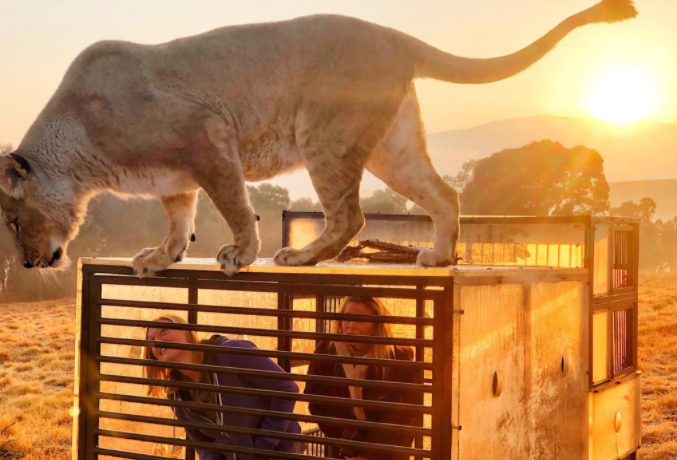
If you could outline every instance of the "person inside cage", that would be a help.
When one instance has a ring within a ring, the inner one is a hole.
[[[181,389],[176,387],[151,385],[148,389],[148,395],[158,397],[165,395],[171,400],[223,406],[232,409],[239,408],[293,413],[296,398],[284,399],[280,397],[230,393],[230,388],[252,388],[297,394],[300,388],[291,380],[240,374],[166,368],[159,366],[144,366],[144,376],[149,379],[217,385],[229,388],[221,392]],[[187,437],[194,441],[261,449],[272,451],[270,456],[239,454],[205,448],[196,448],[200,460],[266,460],[275,458],[274,452],[303,452],[306,445],[289,440],[231,432],[226,433],[207,429],[186,428]],[[144,350],[144,359],[175,363],[198,364],[276,372],[285,372],[269,358],[233,353],[205,352],[147,345]],[[209,407],[202,409],[190,409],[183,407],[172,407],[177,420],[286,433],[298,434],[301,430],[297,421],[242,413],[235,411],[216,411]],[[224,336],[213,335],[210,339],[199,341],[195,330],[173,329],[170,324],[187,324],[186,320],[174,315],[156,317],[155,322],[168,323],[166,327],[161,326],[148,328],[146,332],[147,340],[181,343],[214,345],[233,348],[258,349],[251,341],[230,339]]]
[[[308,370],[308,375],[338,377],[361,380],[412,383],[421,383],[422,375],[419,370],[406,367],[394,367],[333,362],[318,360],[312,360]],[[359,400],[414,404],[422,404],[421,393],[399,389],[349,386],[309,381],[303,393]],[[360,407],[340,406],[315,402],[310,402],[309,412],[314,415],[355,420],[414,426],[420,425],[420,421],[414,412]],[[316,354],[371,358],[382,360],[396,360],[413,361],[414,354],[411,347],[385,344],[371,344],[337,340],[320,342],[315,350]],[[317,423],[325,436],[340,439],[407,447],[411,447],[414,436],[405,429],[397,431],[381,429],[368,429],[340,426],[324,422]],[[354,336],[393,337],[391,323],[348,320],[336,320],[331,325],[331,333]],[[345,447],[340,448],[326,445],[326,457],[333,458],[345,458],[349,460],[409,460],[409,455],[383,452]],[[370,297],[345,297],[338,312],[352,315],[391,316],[389,310],[377,299]]]

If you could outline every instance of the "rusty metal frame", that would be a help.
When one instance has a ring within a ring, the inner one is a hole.
[[[78,376],[78,402],[80,413],[77,422],[77,454],[80,459],[92,460],[101,455],[142,460],[160,459],[152,455],[129,453],[99,447],[100,436],[186,446],[186,459],[196,458],[192,447],[207,447],[202,443],[144,434],[100,429],[99,419],[109,418],[170,426],[199,428],[199,423],[103,411],[98,404],[104,399],[170,406],[197,407],[201,404],[102,392],[100,383],[105,381],[136,384],[161,383],[165,386],[226,391],[236,394],[264,394],[268,397],[289,397],[287,393],[182,382],[156,382],[142,378],[101,374],[101,363],[141,365],[159,365],[151,360],[102,356],[101,345],[105,343],[143,346],[162,342],[101,336],[102,325],[125,327],[148,327],[152,322],[102,317],[102,306],[143,307],[187,311],[190,325],[176,327],[213,332],[235,333],[239,330],[254,335],[278,337],[279,350],[237,349],[238,354],[277,357],[282,367],[290,368],[292,360],[335,360],[365,364],[370,362],[370,358],[339,357],[292,352],[292,341],[296,338],[337,340],[342,338],[325,332],[299,332],[291,327],[293,317],[313,318],[318,322],[341,318],[359,319],[359,315],[345,315],[320,311],[293,310],[292,297],[296,295],[323,299],[327,296],[353,294],[416,300],[416,317],[392,317],[375,320],[416,326],[416,339],[391,339],[392,342],[415,347],[417,360],[413,362],[386,360],[378,362],[387,367],[406,367],[432,371],[434,381],[406,384],[340,379],[343,384],[397,388],[432,394],[432,406],[374,401],[359,401],[303,394],[294,397],[301,401],[330,402],[335,405],[388,408],[430,415],[432,422],[430,428],[383,424],[337,419],[330,420],[340,426],[359,426],[394,431],[406,430],[417,435],[430,437],[432,447],[427,451],[418,440],[413,448],[379,445],[371,446],[376,451],[409,454],[421,459],[451,460],[451,361],[449,354],[453,348],[453,306],[454,286],[452,277],[355,275],[244,273],[228,278],[220,273],[192,270],[168,270],[153,278],[145,279],[134,278],[130,267],[84,264],[82,268]],[[188,290],[188,304],[102,299],[102,287],[109,284],[118,285],[180,287]],[[243,290],[278,293],[278,310],[236,306],[222,307],[198,304],[198,292],[202,289]],[[252,313],[278,317],[279,330],[197,325],[199,311]],[[220,427],[219,430],[309,442],[313,445],[362,446],[361,442],[319,437],[312,434],[292,434],[233,427]],[[310,422],[323,419],[315,416],[264,411],[266,416]],[[303,381],[332,382],[332,378],[294,374],[276,374],[276,378]],[[208,445],[210,449],[252,454],[271,454],[267,451],[232,446],[222,447]],[[211,345],[173,344],[174,348],[202,350],[217,347],[222,354],[234,351]],[[281,459],[307,459],[320,457],[275,451],[274,456]],[[205,365],[162,363],[163,367],[200,370],[210,367]],[[265,377],[266,371],[218,368],[221,373],[245,373]],[[212,407],[216,411],[256,414],[256,409]],[[425,318],[425,301],[432,301],[434,318]],[[433,327],[433,340],[424,339],[424,326]],[[425,347],[433,350],[432,362],[423,362]],[[370,343],[383,343],[383,338],[350,339]]]

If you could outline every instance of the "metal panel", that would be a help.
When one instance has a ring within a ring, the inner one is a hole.
[[[606,391],[590,393],[590,445],[590,460],[611,460],[626,457],[639,448],[640,444],[641,414],[641,399],[640,376],[638,375],[617,385],[611,385]]]
[[[459,424],[463,427],[459,434],[459,459],[508,460],[524,460],[529,444],[529,428],[523,391],[528,384],[526,377],[529,372],[526,357],[530,352],[528,348],[529,339],[528,316],[525,312],[525,293],[522,285],[462,287],[460,296],[463,313],[460,317],[460,369]],[[502,382],[502,393],[498,396],[494,395],[492,384],[495,374]]]
[[[587,291],[583,283],[562,282],[558,283],[537,283],[531,285],[530,334],[530,374],[529,387],[524,389],[524,396],[527,400],[530,446],[527,458],[549,460],[585,459],[587,451],[587,428],[588,416],[587,412],[589,337],[587,303]]]
[[[582,282],[561,282],[490,286],[462,287],[460,305],[463,313],[460,317],[460,393],[457,401],[460,406],[459,459],[516,460],[530,459],[565,460],[583,458],[587,455],[588,330],[587,291]]]
[[[594,227],[594,246],[593,285],[593,295],[607,295],[610,289],[609,282],[609,253],[611,225],[598,223]]]
[[[610,318],[610,312],[606,310],[595,312],[592,316],[592,384],[595,385],[607,381],[611,376],[609,365],[611,353],[610,345],[611,341]]]

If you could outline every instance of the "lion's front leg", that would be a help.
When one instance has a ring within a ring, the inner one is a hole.
[[[198,191],[178,195],[161,197],[162,204],[169,222],[169,233],[157,248],[147,248],[138,253],[132,261],[132,267],[136,275],[142,277],[153,276],[156,272],[164,270],[172,264],[181,260],[184,256],[189,243],[193,237]]]
[[[192,169],[193,177],[207,194],[220,213],[228,223],[233,235],[233,244],[224,245],[217,254],[217,261],[226,275],[231,276],[238,272],[240,268],[252,264],[256,259],[261,247],[257,229],[257,216],[249,201],[244,176],[239,158],[233,146],[232,138],[221,119],[213,119],[205,124],[204,128],[208,142],[202,143],[192,157],[190,165]]]
[[[219,251],[216,258],[225,274],[231,276],[238,272],[240,268],[252,264],[256,259],[261,246],[257,228],[257,216],[249,202],[244,179],[241,172],[234,168],[230,168],[227,162],[217,162],[223,167],[216,170],[224,174],[208,178],[202,176],[199,182],[221,214],[226,220],[233,234],[233,244],[224,245]]]

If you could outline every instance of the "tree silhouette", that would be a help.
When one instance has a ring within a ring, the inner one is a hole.
[[[259,233],[262,245],[259,257],[271,257],[281,247],[282,237],[282,211],[289,209],[291,202],[288,190],[286,188],[268,183],[263,183],[257,186],[248,185],[247,188],[251,203],[260,219],[259,224]]]
[[[609,187],[604,174],[602,157],[597,151],[581,146],[568,149],[553,141],[543,140],[515,149],[506,149],[478,161],[472,171],[472,177],[465,186],[461,198],[461,209],[464,214],[521,215],[547,215],[602,214],[608,210]]]
[[[613,216],[633,217],[640,218],[643,223],[651,223],[656,210],[657,205],[655,201],[648,197],[646,197],[641,199],[639,203],[635,203],[632,201],[627,201],[616,207],[610,209],[609,214]]]
[[[290,210],[298,212],[313,211],[322,211],[321,203],[317,202],[313,202],[311,198],[303,197],[293,201],[290,206]]]
[[[360,199],[360,203],[363,213],[407,213],[407,199],[394,192],[390,189],[384,189],[382,190],[377,190],[369,197]]]

